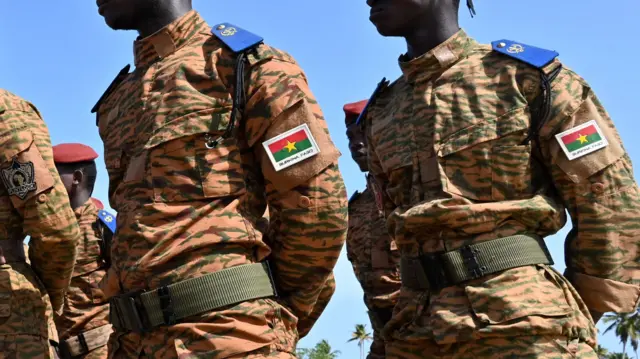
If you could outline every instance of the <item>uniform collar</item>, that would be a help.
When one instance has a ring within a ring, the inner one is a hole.
[[[165,27],[150,36],[141,39],[137,39],[134,43],[134,55],[136,67],[144,66],[159,58],[164,58],[172,54],[186,43],[197,33],[199,29],[208,25],[195,10],[191,10]]]
[[[421,56],[406,62],[406,55],[399,56],[399,64],[406,82],[413,83],[418,81],[427,80],[437,73],[451,66],[463,57],[477,44],[475,40],[469,37],[464,30],[461,29],[448,39],[436,47]]]
[[[90,197],[82,206],[78,207],[74,210],[74,214],[75,214],[77,219],[78,219],[82,218],[85,214],[90,213],[95,213],[99,212],[97,207],[91,199]]]
[[[373,185],[374,178],[373,176],[369,171],[365,176],[366,180],[366,188],[370,190]]]

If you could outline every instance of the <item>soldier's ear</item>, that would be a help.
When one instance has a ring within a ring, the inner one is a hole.
[[[84,178],[84,175],[82,171],[80,170],[75,170],[73,174],[73,185],[77,186],[78,185],[83,182]]]

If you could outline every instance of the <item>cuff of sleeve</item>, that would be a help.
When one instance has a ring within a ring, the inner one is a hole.
[[[603,313],[609,312],[622,313],[629,313],[635,311],[640,300],[640,286],[578,273],[565,274],[577,291],[588,308],[595,311]]]
[[[59,291],[53,292],[49,291],[49,298],[52,308],[52,309],[56,315],[60,316],[63,314],[64,304],[64,291]]]

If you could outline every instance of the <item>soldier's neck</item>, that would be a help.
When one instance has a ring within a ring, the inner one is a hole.
[[[430,18],[421,22],[422,25],[409,35],[405,37],[407,45],[407,61],[423,55],[444,42],[460,30],[456,11],[456,14],[436,14]]]
[[[70,199],[70,204],[72,208],[74,211],[78,208],[84,206],[87,201],[89,200],[90,196],[90,194],[83,192],[84,193],[79,193],[74,196]]]
[[[166,8],[158,9],[156,13],[147,15],[146,19],[137,28],[140,38],[145,38],[157,32],[181,17],[192,9],[191,5],[185,1],[172,1]]]

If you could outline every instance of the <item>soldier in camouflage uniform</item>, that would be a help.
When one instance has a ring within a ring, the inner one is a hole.
[[[346,246],[348,258],[352,264],[355,273],[364,291],[364,301],[367,307],[373,330],[373,339],[367,359],[385,359],[385,342],[382,334],[382,330],[391,317],[392,311],[396,303],[401,285],[399,274],[399,254],[395,245],[388,234],[385,223],[385,218],[374,197],[377,191],[373,190],[375,184],[372,175],[366,175],[367,187],[362,193],[356,191],[349,201],[349,221]],[[362,172],[368,172],[367,153],[364,134],[361,127],[357,125],[356,121],[367,101],[367,100],[348,104],[344,106],[347,135],[352,158],[358,165]]]
[[[101,285],[110,301],[111,322],[115,330],[109,344],[112,358],[167,358],[190,357],[223,358],[293,358],[299,333],[307,333],[320,306],[327,304],[320,295],[335,285],[329,280],[346,237],[347,196],[337,163],[340,154],[331,141],[323,115],[310,90],[305,75],[290,55],[261,43],[260,38],[236,26],[224,23],[211,27],[191,7],[191,1],[114,0],[98,2],[100,13],[113,29],[137,29],[141,36],[134,42],[135,71],[129,73],[126,66],[95,106],[100,134],[104,143],[111,206],[118,212],[118,224],[111,251],[112,265]],[[256,227],[269,205],[269,234],[265,237]]]
[[[458,26],[459,1],[369,0],[372,22],[383,36],[405,37],[408,51],[398,59],[402,74],[394,83],[381,82],[362,118],[366,126],[371,172],[381,185],[382,206],[389,215],[388,226],[401,252],[402,289],[393,316],[385,328],[388,358],[595,358],[596,322],[604,312],[634,312],[640,295],[639,248],[637,244],[640,201],[630,159],[609,116],[585,80],[556,59],[558,53],[507,40],[494,41],[491,46],[478,44]],[[566,273],[555,272],[543,238],[559,231],[566,223],[565,209],[570,213],[573,227],[566,240]]]
[[[72,280],[65,300],[63,313],[55,318],[57,328],[60,339],[60,347],[63,358],[74,358],[97,359],[107,358],[107,342],[112,329],[108,321],[109,306],[98,286],[105,274],[108,263],[108,257],[104,251],[105,243],[112,235],[110,227],[115,218],[102,209],[101,204],[91,197],[94,188],[97,172],[95,160],[99,155],[90,147],[82,144],[64,143],[53,147],[54,162],[67,192],[81,232],[81,239],[78,244],[78,252]]]
[[[57,343],[58,339],[53,322],[53,312],[61,312],[66,289],[69,284],[73,270],[76,254],[75,246],[79,235],[78,227],[63,186],[54,166],[48,129],[36,108],[28,102],[5,90],[0,90],[0,193],[0,358],[54,358],[55,352],[49,345]],[[30,236],[29,250],[30,266],[26,261],[24,241],[26,235]]]

